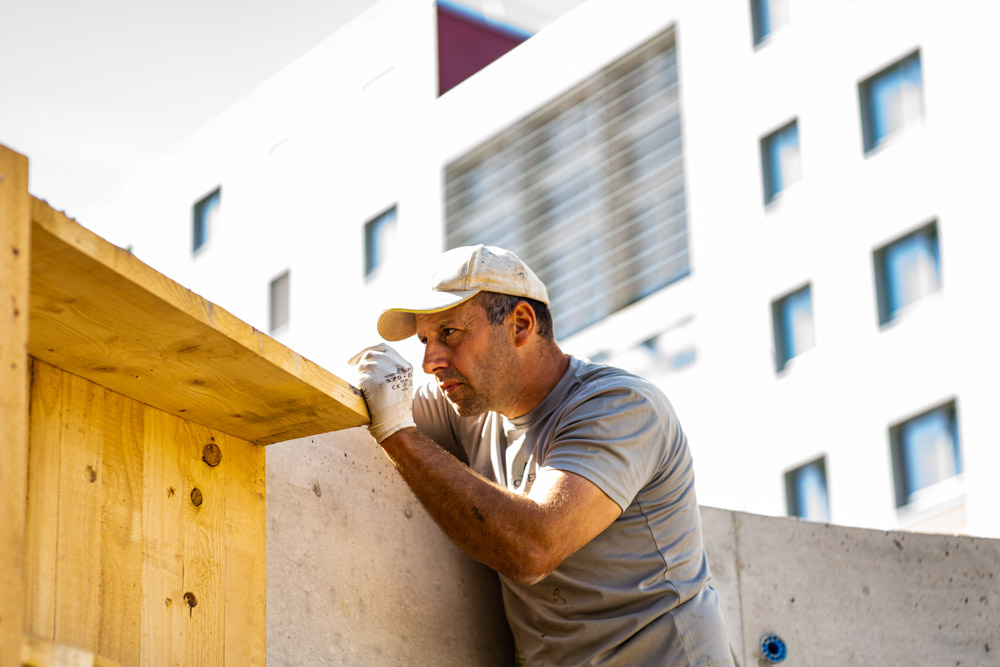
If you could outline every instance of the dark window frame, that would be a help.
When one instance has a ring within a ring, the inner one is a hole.
[[[750,0],[752,33],[754,47],[759,47],[766,43],[772,34],[773,30],[771,21],[769,0]]]
[[[784,479],[785,483],[786,509],[788,516],[809,519],[805,515],[796,487],[797,475],[807,468],[818,464],[822,475],[827,503],[826,511],[828,518],[831,514],[830,501],[830,488],[825,455],[822,455],[785,472]]]
[[[914,495],[922,489],[910,489],[907,480],[907,462],[903,437],[903,432],[906,427],[918,420],[943,410],[948,413],[949,424],[954,446],[956,475],[962,474],[961,442],[959,426],[958,403],[957,399],[953,397],[889,426],[889,440],[892,463],[896,505],[897,509],[902,508],[911,503]],[[944,481],[947,477],[937,481]]]
[[[808,348],[790,356],[787,354],[789,346],[785,334],[783,307],[787,300],[806,291],[809,293],[810,311],[813,316],[813,325],[815,334],[815,317],[811,282],[806,282],[774,299],[771,303],[772,327],[775,357],[776,372],[781,372],[788,368],[793,359],[799,356],[812,347]],[[815,347],[815,339],[812,346]]]
[[[192,208],[192,253],[196,253],[207,245],[209,240],[208,217],[213,207],[221,207],[221,186],[218,186],[195,203]]]
[[[760,138],[762,178],[765,205],[770,204],[779,198],[782,193],[795,183],[784,183],[784,178],[780,189],[776,189],[773,177],[774,160],[771,149],[778,137],[794,127],[797,151],[799,152],[799,159],[801,165],[801,141],[798,124],[798,118],[796,117]]]
[[[291,299],[290,278],[290,268],[272,279],[269,284],[269,331],[273,333],[290,325],[290,303]],[[284,288],[283,303],[279,303],[280,299],[276,298],[278,290]]]
[[[384,251],[377,247],[381,229],[387,224],[398,225],[398,208],[395,204],[364,223],[364,240],[365,278],[371,278],[384,263],[386,258],[381,256]]]
[[[873,116],[871,93],[873,84],[908,65],[915,60],[920,70],[920,94],[923,95],[924,84],[923,65],[920,48],[917,48],[874,73],[859,81],[858,86],[863,151],[866,156],[878,151],[896,131],[891,131],[880,137],[874,137]]]
[[[929,233],[934,242],[934,258],[936,263],[937,291],[942,289],[941,247],[938,220],[934,218],[922,224],[918,227],[895,238],[883,244],[875,249],[872,253],[876,288],[876,303],[879,327],[883,327],[897,321],[900,312],[912,305],[915,301],[892,310],[890,295],[892,278],[889,274],[886,262],[886,256],[892,248],[916,236]]]

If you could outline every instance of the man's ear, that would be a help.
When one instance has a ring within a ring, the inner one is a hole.
[[[511,319],[514,325],[513,329],[515,345],[519,346],[524,344],[529,341],[532,335],[536,332],[537,322],[534,311],[527,302],[521,301],[515,307],[511,314]]]

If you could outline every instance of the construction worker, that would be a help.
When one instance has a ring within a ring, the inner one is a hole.
[[[474,558],[500,574],[506,615],[514,636],[519,665],[733,665],[717,593],[710,585],[689,448],[675,413],[660,389],[634,374],[565,355],[554,340],[546,287],[514,253],[481,245],[450,250],[439,258],[431,284],[381,315],[377,327],[381,337],[394,342],[416,334],[425,347],[423,369],[437,380],[413,393],[412,368],[394,349],[383,343],[358,353],[358,382],[373,417],[369,429],[424,507],[449,537]]]

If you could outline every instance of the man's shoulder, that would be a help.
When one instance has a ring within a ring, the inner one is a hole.
[[[603,418],[615,414],[628,414],[638,418],[657,420],[673,419],[673,408],[663,391],[651,381],[621,368],[594,363],[584,359],[574,359],[571,368],[572,380],[556,404],[552,406],[553,412],[562,418],[585,419]]]
[[[648,396],[663,397],[663,392],[655,384],[643,377],[621,368],[595,363],[585,359],[576,359],[576,364],[574,368],[575,381],[569,393],[580,396],[610,392],[628,392]]]

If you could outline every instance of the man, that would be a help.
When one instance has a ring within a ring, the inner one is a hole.
[[[413,396],[411,366],[385,343],[358,353],[358,381],[372,413],[370,431],[435,521],[466,553],[500,573],[506,614],[515,639],[520,665],[732,665],[731,656],[716,592],[709,585],[690,454],[678,420],[664,395],[649,382],[620,370],[569,357],[555,343],[546,288],[525,264],[509,251],[483,245],[454,249],[442,255],[430,288],[380,315],[377,331],[391,342],[416,334],[425,347],[423,369],[437,379]]]

